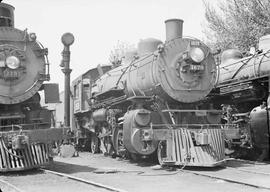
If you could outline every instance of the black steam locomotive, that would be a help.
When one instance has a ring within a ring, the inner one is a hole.
[[[80,145],[87,146],[87,140],[93,153],[99,150],[106,154],[122,156],[127,155],[134,159],[145,158],[156,154],[160,164],[171,165],[206,166],[215,166],[224,163],[224,140],[221,128],[220,120],[222,112],[213,103],[209,94],[217,81],[217,67],[210,49],[198,39],[182,38],[182,27],[183,21],[178,19],[166,20],[166,42],[151,38],[139,42],[137,51],[127,53],[121,65],[116,67],[109,66],[99,66],[88,71],[73,81],[74,103],[74,116]]]
[[[51,158],[51,144],[55,141],[62,139],[63,134],[63,130],[54,128],[52,111],[40,106],[40,95],[38,91],[44,90],[45,95],[45,99],[47,103],[59,101],[58,84],[45,84],[42,82],[50,80],[49,71],[49,65],[47,56],[48,52],[36,39],[35,33],[28,33],[27,30],[21,30],[14,28],[14,7],[4,3],[0,3],[0,172],[23,170],[41,166],[49,162]]]
[[[270,136],[269,121],[269,87],[270,57],[270,35],[266,35],[260,38],[259,43],[258,50],[251,53],[244,57],[240,51],[235,49],[230,49],[223,52],[221,56],[221,63],[219,66],[220,70],[216,93],[218,92],[215,102],[224,107],[224,115],[223,119],[226,127],[230,127],[225,129],[226,141],[232,149],[236,151],[234,155],[252,159],[262,160],[269,159],[269,134]]]

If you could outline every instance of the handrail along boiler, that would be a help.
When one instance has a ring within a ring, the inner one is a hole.
[[[92,152],[96,151],[95,147],[99,144],[94,136],[100,139],[100,150],[116,155],[122,155],[128,153],[134,159],[142,157],[148,157],[156,153],[160,164],[170,164],[196,166],[215,166],[221,164],[224,159],[224,140],[220,124],[220,111],[215,108],[208,96],[216,82],[217,70],[213,56],[209,48],[198,39],[182,37],[182,29],[183,21],[178,19],[171,19],[166,21],[166,42],[151,38],[140,41],[136,52],[128,52],[121,65],[113,68],[105,73],[101,70],[106,66],[95,69],[99,74],[96,80],[87,73],[73,82],[74,90],[74,110],[77,126],[81,129],[87,129],[96,133],[92,134]],[[79,102],[87,96],[89,106],[85,106],[85,102]],[[84,105],[84,111],[79,109]]]
[[[40,106],[40,96],[38,91],[44,90],[45,96],[45,102],[52,103],[59,101],[58,84],[45,84],[42,82],[50,80],[49,71],[49,65],[47,56],[48,50],[41,45],[36,39],[35,33],[28,33],[27,30],[22,31],[14,27],[14,7],[4,3],[0,3],[0,172],[24,170],[36,167],[49,163],[51,156],[51,144],[55,141],[62,139],[63,134],[61,129],[50,128],[53,126],[52,116],[52,111]]]

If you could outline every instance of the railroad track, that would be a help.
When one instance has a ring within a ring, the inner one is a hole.
[[[218,170],[208,169],[201,169],[193,168],[193,170],[187,169],[186,168],[177,170],[175,173],[161,174],[148,174],[142,171],[138,171],[137,175],[146,176],[163,176],[176,174],[181,172],[188,173],[213,179],[221,180],[226,182],[231,183],[242,185],[254,188],[261,189],[270,190],[270,172],[255,171],[247,168],[242,168],[241,166],[237,167],[227,166],[226,168]],[[108,186],[91,181],[83,179],[62,173],[44,169],[41,169],[46,172],[62,176],[62,177],[66,177],[70,179],[85,183],[110,191],[117,191],[122,192],[125,190],[118,189]],[[243,163],[251,165],[255,165],[256,163],[251,161],[239,160],[233,160],[239,163]],[[260,165],[265,165],[262,163],[257,163]],[[269,166],[270,169],[270,163]]]
[[[71,175],[49,170],[40,168],[41,169],[29,171],[28,173],[19,173],[19,178],[16,174],[11,173],[4,177],[0,178],[0,191],[3,192],[9,191],[10,192],[34,192],[38,191],[41,192],[46,191],[50,192],[61,191],[84,191],[107,192],[127,192],[124,190],[115,188],[111,186],[105,185],[89,180],[88,180]]]
[[[227,166],[226,168],[218,170],[208,169],[203,169],[193,168],[193,170],[188,169],[184,168],[185,169],[179,169],[174,173],[152,174],[154,173],[148,174],[142,171],[138,171],[137,173],[133,171],[133,173],[135,173],[140,176],[167,176],[176,174],[181,172],[188,173],[213,179],[221,180],[230,183],[232,183],[246,186],[259,189],[263,189],[270,190],[270,173],[258,171],[255,171],[247,168]],[[82,182],[86,182],[92,185],[109,190],[110,191],[117,191],[122,192],[123,190],[114,188],[101,184],[91,181],[86,181],[83,179],[69,175],[53,171],[47,170],[43,170],[55,174]],[[255,162],[239,160],[233,160],[235,161],[242,162],[249,165],[255,165]],[[264,165],[263,163],[260,165]],[[269,167],[270,169],[270,165],[269,163]]]
[[[43,168],[39,169],[43,171],[46,173],[57,175],[63,177],[79,182],[84,183],[89,185],[94,186],[98,188],[104,189],[108,191],[119,192],[127,192],[127,191],[120,189],[116,188],[106,185],[95,182],[90,180],[86,180],[78,177],[76,177],[72,175],[62,173],[46,169],[41,169]]]
[[[236,162],[251,165],[249,166],[231,166],[229,165],[225,168],[217,171],[202,169],[198,171],[199,170],[190,170],[184,169],[181,171],[188,173],[194,174],[196,175],[210,178],[225,181],[230,183],[234,183],[251,187],[259,189],[263,189],[270,190],[270,172],[260,171],[256,170],[252,170],[252,165],[256,165],[256,163],[251,161],[239,160],[235,159]],[[258,163],[257,165],[266,165],[268,164]],[[268,166],[270,169],[270,164]]]
[[[28,192],[37,191],[41,192],[54,191],[89,191],[106,192],[110,191],[117,192],[125,192],[125,190],[95,182],[90,179],[85,179],[85,175],[76,175],[76,176],[68,174],[62,172],[63,167],[59,166],[58,169],[41,169],[33,171],[34,173],[30,172],[26,174],[22,173],[21,172],[17,178],[17,174],[9,175],[2,177],[0,175],[0,187],[3,192],[7,191],[18,192]],[[170,177],[170,175],[176,175],[182,173],[192,174],[203,177],[211,178],[211,179],[224,181],[229,184],[230,183],[236,184],[240,186],[239,189],[242,189],[241,185],[250,188],[253,192],[253,188],[259,190],[261,189],[266,190],[270,190],[270,170],[270,164],[257,163],[253,162],[233,160],[237,163],[229,164],[226,168],[218,169],[192,168],[182,167],[185,169],[177,169],[174,171],[170,167],[170,172],[166,172],[165,170],[157,172],[147,170],[143,171],[133,171],[123,170],[119,173],[131,173],[135,179],[142,181],[141,176],[147,177],[158,176]],[[32,180],[36,180],[36,182],[32,182],[32,185],[39,186],[39,182],[44,185],[35,189],[29,188],[30,184],[24,184]],[[2,188],[3,184],[8,187]],[[64,184],[65,189],[58,186],[63,186]],[[47,186],[52,187],[48,189],[45,187]]]
[[[3,184],[1,185],[0,186],[0,190],[4,192],[5,191],[7,191],[14,192],[12,191],[17,192],[25,192],[25,191],[10,183],[2,179],[0,179],[0,184]]]

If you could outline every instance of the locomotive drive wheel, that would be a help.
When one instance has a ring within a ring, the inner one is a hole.
[[[115,152],[117,156],[124,157],[126,152],[126,150],[124,146],[123,139],[123,129],[122,129],[118,127],[116,127],[113,134],[113,145]]]
[[[94,154],[99,152],[99,140],[97,136],[93,134],[91,137],[91,141],[90,145],[91,149],[91,152]]]

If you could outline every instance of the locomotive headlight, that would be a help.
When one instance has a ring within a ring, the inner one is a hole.
[[[10,56],[6,58],[6,65],[11,69],[17,69],[20,65],[20,60],[15,56]]]
[[[205,59],[205,55],[202,49],[197,47],[193,47],[195,48],[192,48],[189,52],[190,57],[194,62],[199,63],[201,62]]]

